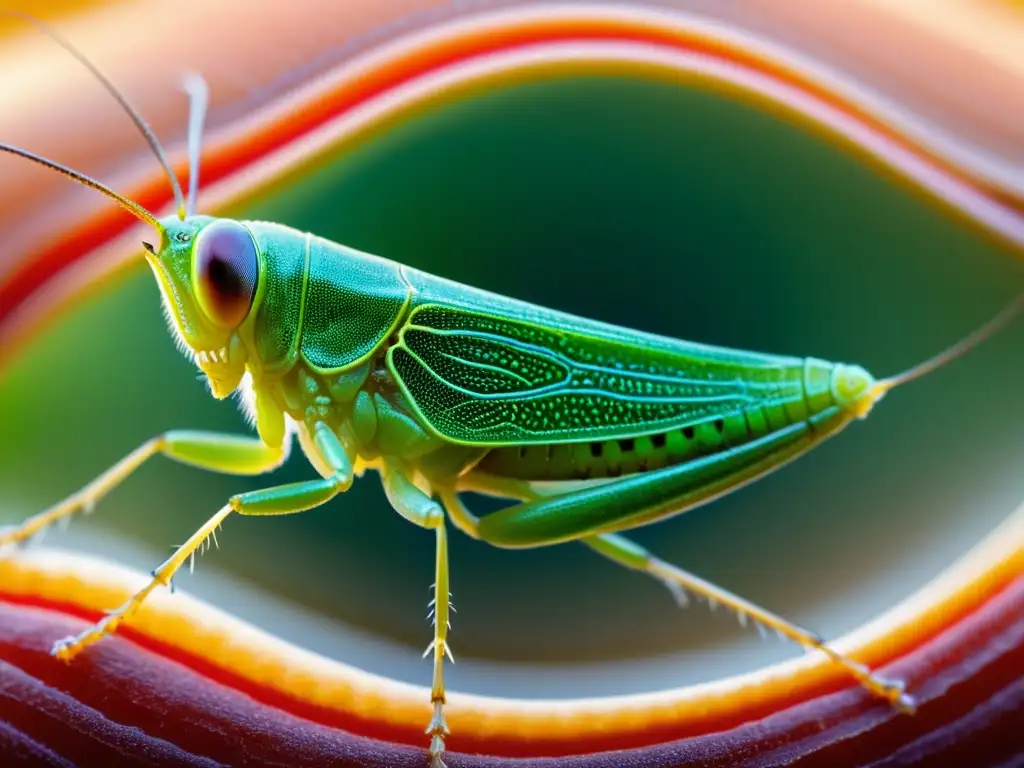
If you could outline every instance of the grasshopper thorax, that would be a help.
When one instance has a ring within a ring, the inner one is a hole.
[[[170,325],[183,347],[189,351],[207,378],[215,397],[224,398],[237,388],[244,374],[247,352],[237,332],[250,313],[259,280],[260,265],[256,244],[247,228],[237,221],[206,216],[190,216],[183,220],[171,216],[161,220],[161,241],[158,248],[146,243],[146,257],[158,281]]]

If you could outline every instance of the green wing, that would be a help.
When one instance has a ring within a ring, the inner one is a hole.
[[[683,342],[585,320],[472,290],[458,306],[447,303],[424,303],[412,311],[388,357],[389,369],[421,419],[442,437],[457,443],[488,445],[572,442],[634,437],[674,429],[765,406],[803,402],[804,359],[755,354]]]

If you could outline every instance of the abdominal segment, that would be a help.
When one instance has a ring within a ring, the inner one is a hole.
[[[806,412],[794,413],[780,404],[776,407],[755,407],[726,416],[669,430],[625,438],[584,442],[570,442],[500,447],[492,449],[479,463],[475,469],[492,475],[525,480],[562,480],[618,477],[684,463],[696,458],[727,451],[806,417]]]

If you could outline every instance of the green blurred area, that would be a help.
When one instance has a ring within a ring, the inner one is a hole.
[[[815,133],[714,93],[625,77],[574,77],[512,85],[428,111],[242,207],[243,216],[277,221],[458,280],[548,306],[644,330],[722,345],[861,363],[878,375],[892,374],[945,346],[987,319],[1019,289],[1024,272],[1009,252]],[[855,626],[917,589],[980,539],[1022,499],[1024,329],[1019,324],[953,366],[888,396],[869,418],[797,463],[734,495],[666,523],[636,532],[634,537],[663,557],[832,637]],[[76,309],[36,343],[0,383],[0,522],[12,522],[69,494],[152,434],[169,428],[246,429],[231,402],[215,403],[167,334],[154,281],[142,269],[120,286]],[[696,607],[680,614],[663,589],[574,545],[525,552],[493,550],[455,533],[451,542],[452,589],[458,611],[452,640],[457,657],[542,662],[635,658],[729,645],[742,633],[733,620]],[[420,649],[430,638],[424,617],[433,570],[434,538],[389,511],[377,477],[370,473],[342,498],[302,516],[228,520],[217,551],[179,585],[202,594],[203,571],[220,568],[325,616]],[[209,475],[156,459],[57,542],[71,548],[82,528],[110,531],[161,552],[186,538],[233,493],[268,482]],[[739,670],[791,653],[772,644],[734,661]],[[297,452],[274,481],[308,478],[313,473]],[[700,669],[680,673],[678,657],[661,683],[703,677]],[[488,691],[456,666],[452,686]]]

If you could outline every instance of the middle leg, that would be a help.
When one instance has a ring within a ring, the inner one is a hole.
[[[406,519],[421,527],[434,530],[436,534],[436,554],[434,596],[431,613],[434,629],[434,639],[424,653],[424,657],[433,652],[433,679],[431,693],[433,715],[425,731],[431,738],[430,748],[431,768],[445,768],[443,757],[446,736],[449,732],[443,710],[446,700],[443,665],[445,656],[455,663],[446,639],[449,628],[450,600],[447,537],[444,512],[440,506],[409,479],[401,466],[388,462],[381,471],[385,492],[394,509]]]

